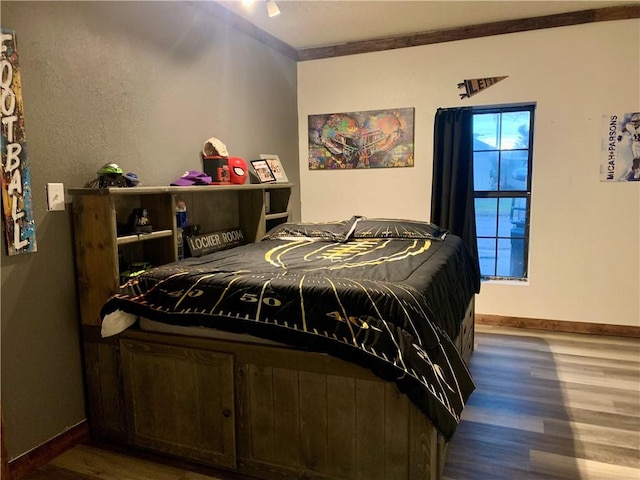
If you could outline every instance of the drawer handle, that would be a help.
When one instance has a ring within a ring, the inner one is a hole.
[[[231,411],[229,409],[225,409],[223,412],[223,416],[226,418],[232,417],[231,416]]]

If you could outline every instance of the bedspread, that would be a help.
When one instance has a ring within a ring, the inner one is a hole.
[[[460,238],[448,234],[444,240],[397,238],[361,238],[337,242],[305,237],[271,239],[154,268],[125,284],[102,308],[102,317],[118,310],[175,325],[200,326],[245,333],[336,356],[369,368],[381,378],[395,382],[428,417],[447,439],[453,435],[466,400],[474,389],[473,381],[451,339],[456,336],[467,305],[476,291],[477,273],[469,266],[473,263]]]

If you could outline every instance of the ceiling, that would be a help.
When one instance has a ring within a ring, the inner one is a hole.
[[[228,1],[221,0],[217,2],[259,28],[297,50],[411,34],[503,21],[559,14],[578,11],[626,5],[640,5],[636,0],[583,1],[575,0],[566,1],[508,0],[479,1],[449,0],[379,1],[361,0],[357,1],[323,0],[296,1],[292,0],[275,0],[282,14],[268,18],[266,0],[258,0],[250,7],[243,6],[240,0]]]

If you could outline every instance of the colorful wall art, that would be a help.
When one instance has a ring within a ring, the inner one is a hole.
[[[1,28],[1,47],[0,58],[2,99],[0,106],[2,121],[2,140],[1,147],[2,169],[2,201],[7,250],[8,256],[37,251],[29,167],[28,169],[22,94],[22,88],[15,32]]]
[[[412,167],[414,163],[414,126],[415,108],[400,108],[397,109],[311,115],[308,117],[309,133],[309,152],[308,161],[310,170],[328,170],[401,167]]]

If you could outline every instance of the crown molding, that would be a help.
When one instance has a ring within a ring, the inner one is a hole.
[[[612,7],[521,19],[488,23],[435,31],[346,43],[332,46],[311,48],[298,50],[298,61],[303,61],[374,52],[476,38],[543,29],[576,25],[595,22],[640,18],[640,4]]]
[[[396,36],[387,37],[320,47],[315,47],[297,50],[289,45],[254,25],[249,21],[215,2],[197,2],[190,2],[198,7],[207,9],[223,22],[296,61],[306,61],[382,51],[499,35],[544,29],[577,25],[596,22],[622,20],[640,18],[640,2],[628,5],[585,10],[551,15],[488,23]]]

